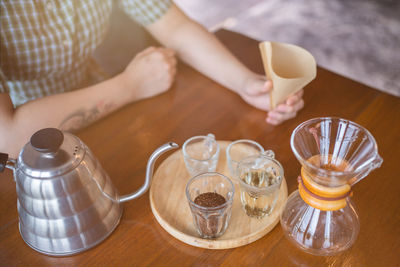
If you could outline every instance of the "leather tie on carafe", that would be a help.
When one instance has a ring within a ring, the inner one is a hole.
[[[347,184],[337,187],[329,187],[318,184],[312,180],[303,167],[301,169],[301,174],[298,178],[298,186],[300,197],[309,205],[317,209],[325,211],[331,211],[338,210],[345,207],[347,205],[346,198],[352,195],[351,186]]]

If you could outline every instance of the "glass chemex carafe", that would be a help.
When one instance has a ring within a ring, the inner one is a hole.
[[[355,123],[344,119],[327,117],[312,119],[302,123],[293,132],[291,138],[291,147],[295,156],[302,165],[300,174],[298,178],[298,189],[290,195],[281,216],[281,224],[287,238],[298,247],[309,253],[317,255],[332,255],[349,248],[356,240],[359,230],[359,220],[351,199],[351,187],[381,165],[383,161],[378,154],[375,139],[366,129]]]

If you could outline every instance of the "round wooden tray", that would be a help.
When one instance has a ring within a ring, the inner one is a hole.
[[[155,173],[150,190],[150,199],[151,209],[156,219],[163,228],[170,234],[179,240],[193,246],[211,249],[223,249],[232,248],[248,244],[257,240],[265,235],[272,230],[279,220],[279,216],[287,199],[287,185],[284,178],[281,185],[278,201],[275,208],[271,214],[261,219],[251,218],[247,216],[242,208],[240,200],[239,185],[232,179],[235,185],[235,194],[232,209],[232,215],[227,230],[223,235],[216,239],[204,239],[199,236],[195,228],[190,210],[185,193],[186,184],[190,177],[186,169],[183,159],[182,150],[176,151],[163,161]],[[218,141],[220,148],[219,162],[217,168],[218,172],[230,177],[226,159],[226,148],[230,142],[226,141]]]

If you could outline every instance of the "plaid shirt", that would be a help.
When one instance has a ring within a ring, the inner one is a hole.
[[[7,0],[0,2],[1,13],[0,26],[0,93],[9,93],[14,105],[18,106],[32,99],[76,89],[85,84],[90,74],[89,63],[93,52],[102,41],[108,27],[113,0],[49,0],[45,1]],[[170,6],[170,0],[118,0],[120,7],[131,17],[142,25],[147,25],[155,21],[164,15]]]

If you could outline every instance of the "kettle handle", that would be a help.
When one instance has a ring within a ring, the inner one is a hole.
[[[176,143],[170,142],[169,142],[156,149],[149,158],[146,169],[146,176],[145,183],[135,192],[131,194],[124,195],[120,197],[119,202],[125,202],[136,198],[144,194],[149,188],[152,180],[154,168],[154,164],[158,157],[165,152],[179,147]]]
[[[8,154],[2,153],[0,153],[0,172],[3,172],[7,164],[8,158]]]
[[[8,154],[0,152],[0,173],[3,172],[5,168],[11,169],[13,171],[14,175],[14,180],[15,180],[16,162],[16,160],[12,158],[9,158]]]
[[[6,167],[14,171],[15,170],[16,160],[11,158],[9,158],[8,154],[0,152],[0,173],[3,172]]]

